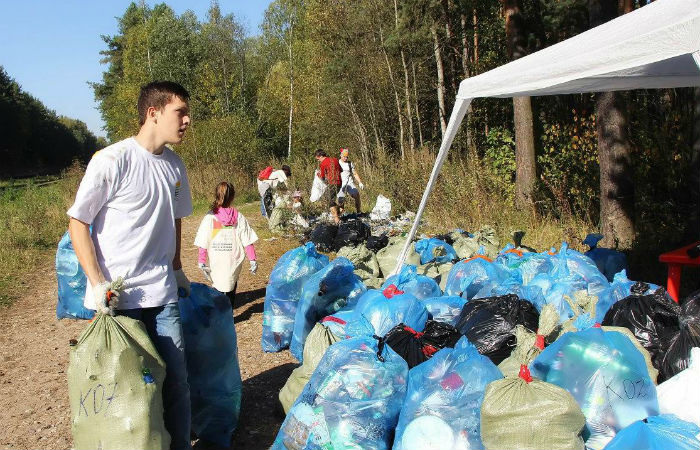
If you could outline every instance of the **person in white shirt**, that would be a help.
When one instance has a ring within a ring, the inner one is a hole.
[[[192,213],[190,188],[184,164],[178,155],[166,145],[180,143],[190,122],[187,90],[175,82],[156,81],[141,87],[137,105],[141,127],[137,135],[111,145],[96,153],[88,164],[73,204],[67,212],[70,217],[69,230],[75,252],[88,280],[84,303],[86,307],[108,314],[124,315],[142,321],[158,352],[166,364],[166,377],[163,389],[164,421],[171,438],[171,449],[190,449],[190,400],[182,332],[178,304],[178,291],[189,296],[190,284],[182,269],[180,257],[181,219]]]
[[[261,179],[261,175],[268,169],[273,169],[269,166],[260,173],[257,180],[257,185],[261,200],[261,213],[263,217],[269,217],[274,207],[273,200],[272,200],[274,192],[280,184],[286,184],[288,178],[291,177],[291,168],[287,165],[283,165],[281,169],[272,171]]]
[[[257,270],[257,260],[254,245],[258,238],[255,232],[250,226],[246,219],[232,204],[235,194],[234,186],[227,182],[220,182],[215,189],[215,198],[210,210],[204,217],[197,232],[194,243],[199,249],[198,264],[205,276],[212,284],[214,288],[228,296],[233,309],[237,282],[243,265],[244,257],[247,257],[250,263],[250,271],[254,274]]]
[[[344,202],[346,194],[354,199],[357,214],[361,212],[361,201],[358,189],[363,190],[364,186],[354,164],[349,159],[349,150],[346,148],[341,148],[339,163],[342,169],[341,176],[341,188],[338,196],[340,201]],[[357,186],[355,183],[356,180]]]

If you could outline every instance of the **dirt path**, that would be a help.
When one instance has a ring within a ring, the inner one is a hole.
[[[56,280],[52,254],[47,256],[26,280],[25,295],[8,308],[0,310],[0,448],[24,448],[64,449],[71,448],[70,415],[66,374],[68,362],[69,340],[77,337],[87,325],[87,321],[57,320],[55,316]],[[234,310],[243,388],[243,397],[240,422],[231,447],[236,450],[269,448],[284,417],[278,410],[277,394],[295,366],[295,361],[288,352],[273,354],[263,353],[260,346],[264,293],[269,273],[280,255],[299,244],[291,239],[260,240],[256,247],[260,265],[256,276],[244,270],[238,285],[237,306]],[[205,282],[196,266],[196,248],[191,245],[202,215],[188,218],[183,221],[183,261],[186,273],[192,281]],[[254,212],[245,215],[257,231],[266,228],[265,223]]]

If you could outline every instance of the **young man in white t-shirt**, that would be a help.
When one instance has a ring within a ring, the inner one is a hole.
[[[141,128],[137,135],[111,145],[95,154],[89,163],[77,193],[75,202],[67,212],[70,217],[69,230],[77,257],[88,278],[85,306],[105,313],[130,316],[143,322],[156,348],[166,364],[166,377],[163,389],[164,418],[166,427],[171,436],[171,449],[190,449],[190,397],[178,303],[178,289],[189,295],[189,281],[183,272],[180,257],[181,218],[191,215],[192,209],[189,183],[183,161],[165,144],[178,144],[190,123],[187,91],[175,82],[152,82],[142,87],[138,101],[138,109]],[[114,281],[123,277],[123,288],[108,300],[107,293],[115,288]]]

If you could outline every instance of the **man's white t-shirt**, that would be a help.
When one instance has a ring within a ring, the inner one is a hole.
[[[245,247],[254,243],[258,240],[258,236],[242,214],[238,213],[236,224],[227,226],[222,224],[210,210],[203,219],[197,232],[194,243],[198,247],[207,249],[213,287],[219,291],[224,293],[232,291],[239,277],[245,256]]]
[[[286,183],[287,179],[286,173],[282,170],[276,170],[271,173],[267,180],[257,180],[257,184],[259,193],[261,197],[265,195],[265,193],[269,188],[276,189],[279,183]]]
[[[92,225],[92,235],[98,263],[106,279],[112,281],[119,277],[124,277],[125,288],[120,294],[118,309],[128,309],[159,306],[178,301],[177,286],[172,266],[176,246],[175,219],[190,215],[192,211],[190,188],[184,164],[178,155],[167,147],[160,155],[151,154],[132,137],[116,143],[96,153],[89,163],[73,204],[66,213],[73,218]],[[87,308],[95,309],[91,285],[88,281],[84,304]]]

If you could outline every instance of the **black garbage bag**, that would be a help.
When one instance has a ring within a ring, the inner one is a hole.
[[[418,332],[402,323],[391,329],[383,338],[384,343],[389,346],[405,360],[410,368],[414,367],[423,362],[428,360],[439,350],[446,347],[454,347],[461,336],[457,330],[451,325],[431,320],[426,323],[424,332]]]
[[[522,325],[534,333],[538,327],[539,313],[532,303],[513,294],[508,295],[470,300],[463,308],[458,318],[456,327],[460,333],[466,336],[476,347],[480,354],[487,356],[497,365],[509,356],[516,344],[515,333],[516,325]]]
[[[432,320],[427,320],[423,334],[420,339],[424,346],[429,345],[439,349],[447,347],[454,348],[457,342],[462,336],[456,328],[448,323]]]
[[[690,360],[690,350],[694,347],[700,347],[700,291],[696,291],[681,302],[681,310],[678,323],[679,329],[675,332],[662,337],[662,351],[658,360],[658,364],[657,368],[659,371],[658,381],[661,382],[680,372],[688,367]]]
[[[382,249],[388,245],[389,239],[385,232],[378,236],[372,236],[374,235],[369,236],[366,243],[366,247],[371,251],[376,252]]]
[[[309,236],[309,240],[314,243],[317,249],[324,252],[329,252],[334,251],[334,244],[338,230],[338,226],[336,225],[324,223],[319,223],[311,232]]]
[[[639,295],[648,289],[648,285],[641,283],[636,283],[631,290],[633,294],[613,304],[604,317],[601,325],[624,327],[630,330],[635,336],[639,342],[650,354],[653,366],[660,370],[660,359],[664,356],[665,348],[672,336],[678,334],[680,330],[679,317],[682,309],[667,296],[662,287],[649,295]],[[661,373],[657,379],[660,383],[662,380]]]
[[[345,246],[352,245],[354,246],[366,242],[370,235],[370,227],[359,219],[355,219],[342,222],[337,229],[337,233],[334,240],[334,250],[336,251]]]

